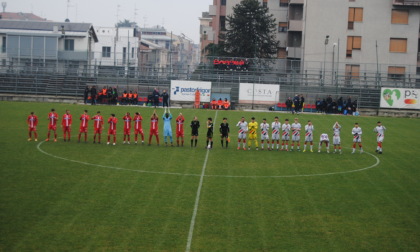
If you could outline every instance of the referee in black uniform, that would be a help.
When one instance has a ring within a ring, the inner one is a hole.
[[[192,129],[191,138],[191,147],[193,147],[193,143],[195,140],[195,147],[197,147],[198,135],[198,130],[200,126],[200,124],[196,115],[190,125],[191,129]]]
[[[230,131],[229,124],[227,122],[227,117],[223,118],[223,122],[221,123],[219,131],[220,131],[221,139],[221,144],[223,149],[224,145],[223,140],[225,139],[226,144],[226,148],[228,148],[229,136]]]

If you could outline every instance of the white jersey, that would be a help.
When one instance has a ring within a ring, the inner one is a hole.
[[[320,142],[329,142],[329,138],[328,134],[324,133],[320,135]]]
[[[374,128],[374,132],[378,133],[377,134],[377,142],[383,142],[384,137],[384,133],[386,129],[385,127],[381,125],[382,126],[377,126]]]
[[[292,141],[300,141],[300,136],[301,124],[299,123],[294,123],[291,125],[292,131]]]
[[[333,130],[333,144],[336,145],[340,145],[341,143],[340,132],[341,134],[341,127],[342,126],[338,125],[340,127],[336,128],[335,126],[336,126],[334,123]]]
[[[362,140],[361,141],[362,129],[359,127],[355,127],[352,129],[353,141],[354,142],[361,142]]]
[[[313,136],[314,126],[312,125],[305,125],[305,141],[308,142],[312,142],[313,140]]]
[[[248,130],[248,124],[245,120],[244,122],[240,121],[239,121],[236,126],[239,127],[238,136],[239,139],[246,139],[246,134]]]
[[[268,140],[269,138],[269,134],[268,136],[270,125],[267,123],[262,123],[260,124],[261,132],[261,140]]]
[[[282,140],[289,141],[290,137],[290,133],[291,125],[289,124],[283,124],[282,127],[282,132],[283,130],[282,136]]]
[[[272,130],[272,140],[279,140],[280,131],[281,127],[281,123],[279,122],[273,122],[271,126]]]

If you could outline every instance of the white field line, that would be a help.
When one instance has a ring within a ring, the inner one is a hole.
[[[185,252],[189,252],[191,248],[192,241],[197,213],[200,199],[201,191],[205,174],[206,167],[210,150],[211,149],[207,149],[206,155],[202,169],[200,180],[197,190],[194,208],[191,220],[190,225],[187,243]],[[215,125],[218,112],[217,110],[216,112],[213,125]]]
[[[277,175],[279,176],[273,175],[262,176],[246,175],[247,176],[241,175],[210,175],[190,174],[186,173],[166,172],[153,171],[141,170],[137,170],[105,165],[96,164],[75,160],[70,159],[63,157],[57,156],[53,154],[47,152],[41,149],[41,145],[46,141],[42,141],[37,145],[37,149],[42,153],[51,157],[62,160],[80,164],[102,168],[118,170],[134,172],[141,173],[145,173],[166,175],[185,176],[192,176],[197,177],[201,176],[208,177],[233,178],[287,178],[310,177],[328,176],[335,175],[353,173],[359,172],[370,169],[374,168],[380,164],[380,159],[376,156],[368,152],[364,151],[364,153],[369,155],[376,159],[376,163],[370,166],[348,171],[335,172],[315,174],[309,174],[287,175]],[[356,156],[359,154],[355,154]]]

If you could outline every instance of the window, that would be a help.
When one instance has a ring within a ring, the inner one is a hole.
[[[277,58],[282,59],[287,58],[287,53],[286,48],[282,47],[283,48],[278,48],[277,54]]]
[[[362,37],[358,36],[348,36],[347,39],[347,46],[346,57],[350,58],[351,56],[352,58],[352,51],[355,50],[361,50],[361,43]]]
[[[347,80],[354,79],[359,79],[360,73],[360,65],[356,65],[346,64],[346,78]]]
[[[407,52],[407,39],[403,38],[391,38],[390,41],[390,46],[389,50],[390,52],[405,53]]]
[[[392,16],[391,23],[394,24],[408,24],[408,22],[409,10],[392,10]]]
[[[6,37],[2,37],[2,47],[1,52],[4,53],[6,52]]]
[[[74,51],[74,40],[72,39],[65,39],[65,51]]]
[[[389,66],[388,69],[388,78],[391,79],[396,80],[403,79],[405,75],[405,67]]]
[[[362,22],[363,20],[363,8],[349,8],[348,19],[348,28],[349,30],[353,30],[354,24],[354,22]]]
[[[280,4],[279,2],[280,7],[288,7],[288,4],[289,0],[280,0]]]
[[[106,57],[107,58],[111,57],[111,47],[102,47],[102,57]]]
[[[288,23],[286,22],[279,22],[278,32],[287,32],[288,28]]]
[[[226,0],[221,0],[221,5],[224,6],[226,5]]]
[[[222,31],[226,31],[226,17],[224,16],[220,16],[220,30]]]
[[[268,0],[263,0],[263,7],[267,8],[268,6]]]

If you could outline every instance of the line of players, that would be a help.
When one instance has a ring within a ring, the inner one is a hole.
[[[246,143],[248,139],[248,150],[251,150],[253,141],[257,151],[258,149],[257,131],[259,127],[261,131],[261,148],[264,149],[266,142],[268,150],[293,151],[296,143],[296,150],[300,152],[300,134],[302,127],[297,117],[294,119],[294,123],[290,124],[287,118],[282,125],[276,115],[271,125],[271,147],[269,136],[270,126],[265,118],[259,126],[254,117],[251,118],[251,122],[247,123],[244,117],[235,125],[239,128],[238,135],[238,151],[242,148],[246,151]],[[94,120],[94,134],[93,143],[101,143],[101,137],[104,126],[104,119],[99,110],[91,119],[86,109],[79,119],[80,123],[78,141],[80,142],[82,134],[84,134],[84,141],[87,142],[88,122]],[[142,125],[143,117],[137,111],[133,119],[128,111],[122,119],[124,124],[124,135],[123,144],[130,144],[131,128],[132,122],[134,122],[135,145],[138,143],[138,136],[139,134],[144,145],[144,133]],[[68,109],[62,117],[61,124],[63,131],[63,141],[70,141],[73,118]],[[171,125],[172,115],[169,110],[165,112],[162,118],[164,122],[164,140],[166,145],[168,145],[168,137],[173,147],[172,130]],[[46,141],[50,140],[51,131],[54,131],[54,142],[57,142],[57,123],[60,116],[52,109],[48,116],[48,132]],[[304,128],[305,132],[305,140],[303,148],[303,152],[305,152],[309,143],[309,151],[313,153],[314,126],[310,120]],[[185,119],[181,112],[176,119],[176,130],[177,146],[184,146],[184,125]],[[154,135],[159,146],[159,137],[158,126],[159,118],[155,110],[150,119],[149,145],[151,145],[152,138]],[[29,136],[28,141],[32,141],[32,133],[34,133],[35,141],[37,141],[37,130],[38,118],[33,111],[27,118]],[[337,121],[333,126],[333,137],[334,153],[342,153],[340,134],[341,134],[341,126]],[[116,128],[118,120],[114,113],[106,120],[109,125],[108,132],[108,139],[107,144],[110,144],[111,136],[113,136],[113,145],[116,145]],[[228,148],[230,129],[226,119],[224,117],[219,129],[221,138],[221,146]],[[353,154],[356,150],[356,145],[358,145],[361,153],[363,152],[362,141],[362,130],[356,122],[352,131],[353,139]],[[373,131],[377,133],[377,147],[376,152],[382,154],[382,145],[386,128],[379,121]],[[198,119],[196,115],[190,125],[191,129],[191,147],[197,147],[199,123]],[[212,118],[208,118],[206,123],[207,131],[207,137],[206,148],[213,148],[213,125]],[[321,133],[318,148],[319,153],[324,143],[329,154],[330,141],[327,133]],[[280,133],[282,142],[280,149]]]

